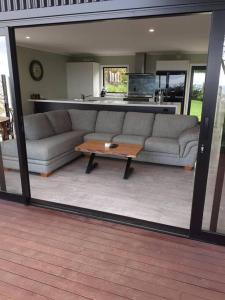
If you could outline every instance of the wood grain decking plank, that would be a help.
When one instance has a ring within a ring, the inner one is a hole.
[[[225,252],[223,247],[208,245],[198,242],[164,235],[130,227],[49,210],[0,201],[0,299],[22,300],[31,299],[44,300],[48,299],[83,300],[93,299],[98,300],[120,300],[124,299],[143,300],[225,300]]]
[[[225,278],[219,273],[217,274],[215,269],[214,273],[211,272],[211,264],[208,264],[208,270],[204,270],[198,269],[196,270],[196,266],[194,267],[188,267],[184,265],[178,264],[174,264],[165,259],[157,259],[153,257],[148,256],[148,257],[133,254],[131,255],[126,253],[126,262],[129,257],[128,264],[133,268],[137,268],[142,269],[150,265],[151,268],[157,270],[157,268],[165,268],[170,270],[171,274],[183,271],[182,272],[188,275],[192,275],[196,278],[196,271],[198,272],[198,276],[202,277],[202,278],[220,282],[225,284]],[[54,230],[54,234],[46,228],[45,233],[49,233],[49,238],[57,239],[60,234],[67,242],[73,243],[77,241],[77,236],[81,240],[81,235],[74,234],[76,238],[75,239],[67,236],[65,231],[61,232],[60,230]],[[21,229],[26,228],[28,224],[24,222],[20,223],[19,224],[17,220],[17,229]],[[31,231],[32,234],[37,234],[41,235],[44,233],[41,231]],[[32,227],[33,223],[32,226],[29,226],[29,233]],[[157,251],[163,254],[157,247]],[[116,257],[117,263],[120,260]],[[201,265],[205,267],[205,263]],[[56,237],[53,235],[57,233]],[[222,269],[224,272],[224,268],[219,268]],[[40,227],[39,223],[37,227]],[[177,255],[174,256],[177,258]],[[2,224],[0,221],[0,225]],[[189,264],[190,266],[190,261]]]
[[[225,250],[218,246],[214,246],[213,251],[211,251],[212,245],[205,244],[200,242],[190,241],[194,243],[189,246],[189,240],[185,239],[181,239],[181,243],[179,244],[169,240],[176,238],[176,237],[164,235],[160,235],[154,232],[147,232],[148,235],[156,235],[157,238],[152,237],[148,237],[131,233],[123,230],[112,229],[112,226],[109,226],[110,223],[106,223],[105,228],[95,222],[102,222],[97,220],[89,220],[85,223],[79,219],[84,217],[76,216],[78,220],[70,215],[67,219],[64,215],[59,218],[56,218],[57,222],[52,221],[54,220],[49,221],[49,219],[45,217],[38,211],[35,215],[39,222],[44,222],[43,225],[52,224],[52,226],[58,226],[61,228],[68,226],[70,227],[65,229],[71,230],[70,224],[74,226],[74,222],[77,226],[72,230],[76,230],[79,228],[79,224],[83,231],[85,227],[88,230],[95,230],[95,234],[96,233],[102,234],[102,237],[114,240],[117,238],[117,241],[126,241],[125,235],[129,237],[128,238],[131,242],[135,239],[134,247],[136,243],[138,248],[139,245],[138,242],[140,238],[143,246],[148,242],[148,245],[152,243],[154,240],[155,244],[165,243],[169,248],[173,248],[187,251],[188,252],[199,253],[202,257],[202,255],[206,255],[212,257],[216,257],[219,253],[220,257],[219,258],[223,257],[225,260]],[[19,208],[19,212],[28,218],[30,217],[29,208],[24,215],[24,211]],[[18,212],[18,207],[11,209],[15,212]],[[51,211],[47,210],[48,214],[52,215]],[[130,228],[131,231],[136,230],[135,228]],[[59,222],[60,218],[64,222]],[[93,229],[90,224],[95,226]],[[141,234],[143,230],[139,229]],[[39,208],[35,208],[35,210],[39,210]],[[147,241],[147,238],[151,240]],[[119,225],[117,224],[111,224],[114,225]],[[107,237],[103,235],[108,235]],[[4,206],[7,207],[7,204]]]

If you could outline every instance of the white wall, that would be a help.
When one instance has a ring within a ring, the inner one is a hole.
[[[129,67],[129,71],[130,73],[135,72],[135,56],[100,56],[102,57],[97,57],[96,60],[99,64],[104,65],[128,65]]]
[[[66,62],[69,58],[66,56],[30,49],[21,47],[18,47],[17,49],[20,80],[23,110],[24,114],[28,114],[33,113],[33,103],[27,101],[32,93],[37,93],[46,98],[67,98],[66,73]],[[42,63],[44,70],[44,78],[40,81],[36,81],[31,78],[29,71],[29,65],[32,60],[38,60]]]

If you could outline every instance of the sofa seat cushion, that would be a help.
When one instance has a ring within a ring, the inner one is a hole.
[[[179,144],[177,139],[165,138],[154,137],[150,137],[146,139],[145,144],[145,151],[163,153],[174,154],[179,155]]]
[[[56,134],[59,134],[73,130],[72,129],[72,125],[69,113],[67,110],[57,110],[53,111],[50,111],[46,113],[45,113],[51,124]]]
[[[114,143],[122,143],[133,144],[144,145],[145,140],[146,138],[142,136],[134,135],[118,135],[114,137],[113,140]]]
[[[128,135],[147,136],[145,137],[151,136],[153,128],[153,124],[155,115],[151,113],[131,112],[127,112],[125,118],[122,133],[126,135]]]
[[[53,136],[48,138],[34,141],[26,141],[28,159],[47,161],[64,153],[74,150],[75,146],[81,144],[83,141],[83,137],[85,133],[80,131],[70,131],[72,132],[61,133],[63,134]],[[3,157],[18,157],[17,150],[16,140],[10,140],[8,141],[2,142],[2,151]]]
[[[196,126],[198,122],[198,121],[197,117],[193,116],[178,115],[164,114],[157,114],[155,117],[155,121],[154,123],[152,136],[156,137],[167,138],[178,138],[183,131]]]
[[[69,112],[72,124],[72,129],[75,130],[79,130],[89,132],[93,132],[95,128],[96,121],[97,115],[97,111],[93,110],[86,110],[70,109]]]
[[[54,135],[55,133],[53,128],[49,120],[46,115],[42,113],[37,113],[39,114],[33,114],[25,116],[24,117],[24,122],[25,136],[27,140],[37,140],[46,138]]]
[[[112,133],[119,134],[122,132],[122,128],[125,114],[124,112],[106,111],[100,111],[98,114],[96,123],[95,132],[106,133]]]
[[[112,133],[89,133],[91,134],[86,134],[84,137],[84,141],[95,140],[103,141],[107,142],[111,142],[113,138],[116,135]]]
[[[1,146],[2,156],[13,157],[18,158],[18,152],[17,143],[16,139],[11,139],[13,140],[8,140],[1,142]]]

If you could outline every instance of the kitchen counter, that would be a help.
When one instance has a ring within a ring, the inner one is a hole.
[[[107,109],[111,110],[132,111],[139,111],[143,112],[145,111],[157,113],[161,113],[180,114],[180,107],[181,107],[180,103],[169,103],[167,102],[162,104],[158,104],[154,102],[136,101],[124,101],[122,97],[121,98],[105,97],[103,98],[97,97],[93,98],[88,98],[84,100],[80,99],[45,99],[47,100],[41,99],[31,99],[27,100],[35,103],[35,112],[42,112],[51,110],[56,109],[68,109],[72,108],[85,109],[95,109],[100,110]]]

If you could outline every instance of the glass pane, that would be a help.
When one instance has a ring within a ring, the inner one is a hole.
[[[199,121],[201,121],[202,107],[203,101],[203,97],[205,82],[206,70],[200,70],[196,69],[194,70],[193,71],[193,78],[192,85],[191,98],[190,111],[190,115],[195,116],[197,116]]]
[[[214,126],[212,146],[210,162],[210,167],[207,185],[206,201],[204,213],[203,225],[203,229],[221,233],[225,234],[225,187],[224,183],[225,165],[225,43],[224,46],[224,51],[221,65],[220,80],[218,92],[217,103]]]
[[[104,88],[106,89],[107,93],[122,93],[127,94],[128,90],[128,83],[127,68],[125,67],[105,67],[103,72],[104,80]]]
[[[174,75],[170,74],[169,77],[169,87],[168,92],[170,95],[175,94],[177,98],[178,97],[184,97],[184,93],[185,81],[186,75],[184,74],[178,74]]]
[[[32,120],[37,120],[38,136],[31,141],[26,139],[31,193],[33,198],[81,207],[189,229],[198,143],[198,128],[192,131],[193,123],[192,118],[180,115],[184,97],[176,98],[176,94],[167,96],[168,79],[171,74],[171,89],[179,88],[183,89],[186,71],[190,71],[189,64],[182,68],[181,60],[186,60],[192,63],[207,63],[208,35],[211,22],[211,14],[195,14],[187,16],[157,18],[157,22],[167,35],[159,37],[153,42],[154,36],[150,34],[146,25],[151,23],[153,19],[107,20],[102,27],[98,22],[16,29],[17,49],[24,117],[28,124],[27,135],[32,132],[33,124]],[[131,163],[134,171],[128,180],[123,179],[126,161],[118,155],[112,158],[108,153],[108,144],[110,142],[121,144],[125,143],[128,151],[134,147],[128,144],[141,144],[145,147]],[[97,154],[94,160],[99,166],[89,174],[85,174],[90,155],[81,156],[74,150],[84,142],[82,141],[102,139],[104,157]],[[153,80],[145,85],[145,78],[150,78],[151,74],[157,74],[156,92],[161,89],[161,104],[142,102],[144,94],[148,100]],[[42,64],[45,76],[39,81],[34,80],[29,71],[29,66],[34,58]],[[127,92],[126,65],[129,70],[129,85],[132,81],[130,92],[136,95],[135,103],[126,103],[123,95],[111,93]],[[102,98],[89,96],[84,102],[79,98],[81,94],[93,96],[93,90],[102,86],[103,80],[109,97]],[[65,29],[68,33],[67,41],[59,50],[61,31]],[[166,118],[161,117],[159,122],[155,122],[157,117],[150,115],[150,111],[168,114]],[[202,23],[201,31],[193,32],[192,28],[180,26],[185,23],[197,26]],[[123,111],[146,113],[131,114],[121,117],[114,113]],[[146,59],[141,61],[136,59],[139,52],[146,52]],[[90,33],[95,32],[98,42],[93,49],[93,37],[89,38]],[[93,61],[97,71],[95,75],[98,80],[93,80]],[[173,29],[175,23],[181,30],[179,35]],[[145,66],[145,75],[135,72]],[[78,96],[68,97],[71,88]],[[76,43],[72,44],[73,38],[69,36],[69,32],[76,36]],[[42,36],[42,40],[35,38],[40,29]],[[51,110],[51,113],[35,117],[36,112],[41,114]],[[152,136],[154,125],[157,130],[157,137]],[[176,103],[169,105],[163,102],[172,100]],[[184,55],[176,50],[182,46]],[[103,110],[113,110],[108,113],[99,113]],[[200,48],[203,55],[196,54]],[[42,122],[47,118],[44,129]],[[91,110],[100,112],[95,115]],[[176,107],[178,116],[174,115]],[[93,53],[88,55],[90,48]],[[69,109],[75,110],[68,114]],[[68,57],[65,53],[72,53]],[[109,33],[108,28],[114,31]],[[55,53],[58,48],[59,54]]]
[[[185,74],[172,75],[172,73],[169,77],[169,87],[173,88],[182,87],[182,88],[184,87],[185,79]]]
[[[15,132],[14,124],[12,99],[10,91],[10,86],[9,82],[10,78],[7,53],[6,39],[4,36],[0,36],[0,139],[1,143],[0,152],[0,189],[7,192],[14,193],[21,193],[21,182],[19,170],[17,143]]]
[[[166,89],[166,82],[167,76],[165,75],[161,75],[160,78],[160,88],[162,89]]]
[[[167,75],[159,75],[159,81],[160,79],[159,84],[159,88],[162,89],[166,89],[167,77]]]

